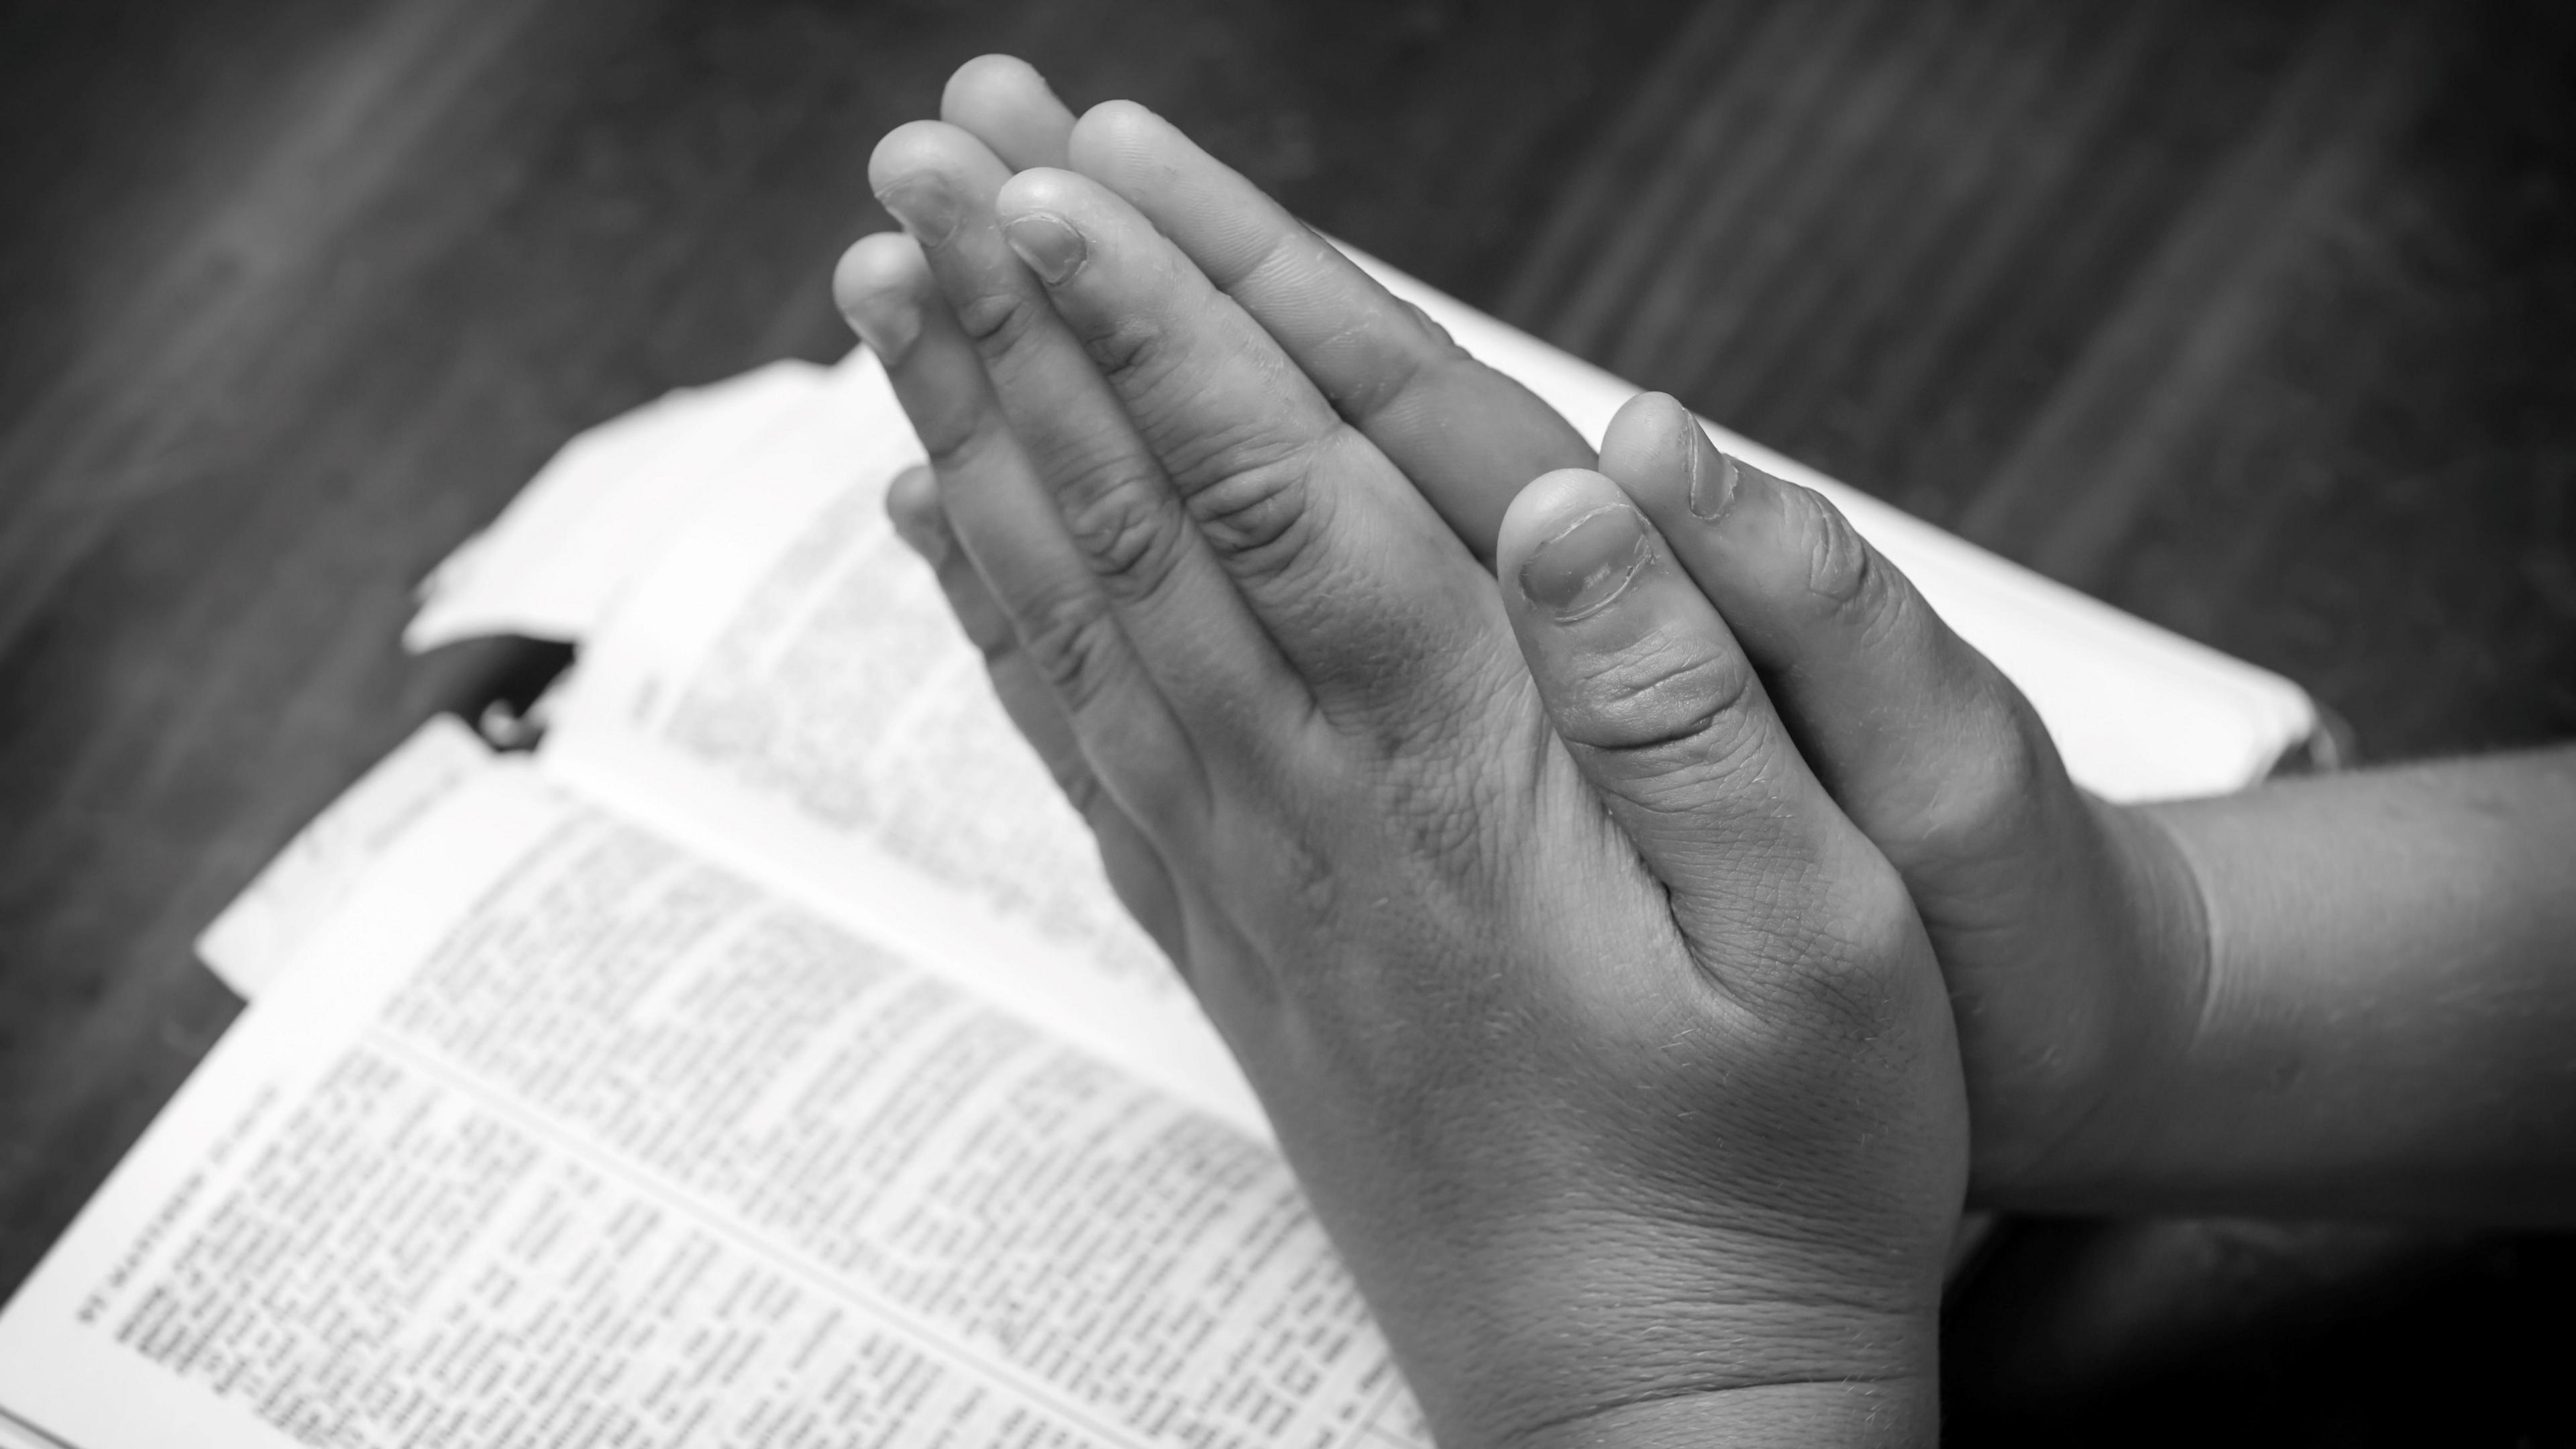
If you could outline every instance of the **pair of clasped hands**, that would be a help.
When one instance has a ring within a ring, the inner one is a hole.
[[[1965,1200],[2080,1203],[2136,1163],[2209,1005],[2202,888],[2168,824],[2079,793],[2022,697],[1818,496],[1722,455],[1674,399],[1641,395],[1616,417],[1598,454],[1536,398],[1475,360],[1260,192],[1141,106],[1112,102],[1076,119],[1024,63],[986,56],[951,79],[939,119],[898,128],[873,153],[870,183],[905,231],[861,239],[836,274],[838,304],[882,360],[932,459],[891,491],[897,527],[931,563],[1005,705],[1095,832],[1112,884],[1185,975],[1244,1067],[1444,1444],[1929,1442],[1938,1435],[1936,1324],[1945,1255]]]

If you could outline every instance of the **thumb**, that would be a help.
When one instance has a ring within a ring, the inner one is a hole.
[[[1908,955],[1885,938],[1890,930],[1920,932],[1893,871],[1835,805],[1797,750],[1742,649],[1650,522],[1609,477],[1571,468],[1545,475],[1521,492],[1502,519],[1498,569],[1516,635],[1555,730],[1609,813],[1670,895],[1674,918],[1703,968],[1751,1006],[1806,987],[1864,1000],[1836,964],[1878,962]]]

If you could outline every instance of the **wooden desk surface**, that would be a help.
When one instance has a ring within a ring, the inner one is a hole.
[[[883,221],[862,181],[874,137],[931,107],[948,68],[985,49],[1027,54],[1077,103],[1128,94],[1163,109],[1316,222],[1463,296],[2003,551],[2309,684],[2382,756],[2567,737],[2576,723],[2576,37],[2562,7],[2088,0],[1407,0],[998,0],[980,5],[598,0],[23,0],[0,16],[0,525],[0,1292],[14,1286],[237,1009],[189,955],[189,939],[292,831],[427,713],[483,697],[514,665],[502,645],[406,660],[394,645],[414,581],[575,431],[675,386],[847,346],[823,287],[841,244]],[[2254,1422],[2381,1443],[2461,1375],[2569,1344],[2512,1317],[2576,1282],[2561,1244],[2480,1247],[2464,1314],[2501,1328],[2427,1347],[2374,1318],[2416,1395],[2319,1411],[2295,1364],[2241,1392]],[[2507,1401],[2501,1434],[2568,1423]]]

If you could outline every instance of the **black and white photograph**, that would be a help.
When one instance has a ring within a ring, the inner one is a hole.
[[[0,1449],[1499,1449],[2576,1448],[2576,5],[2506,0],[0,0]]]

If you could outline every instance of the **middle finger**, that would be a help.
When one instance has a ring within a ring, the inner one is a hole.
[[[1055,552],[1088,561],[1093,592],[1114,608],[1147,674],[1185,722],[1241,736],[1221,723],[1250,713],[1265,720],[1308,707],[1304,691],[1179,509],[1154,457],[1082,349],[996,229],[991,202],[1009,173],[981,143],[954,126],[923,121],[899,128],[879,144],[869,168],[881,199],[905,223],[948,305],[922,309],[933,322],[924,341],[955,337],[952,385],[919,390],[917,420],[948,410],[974,420],[960,437],[996,436],[993,447],[1012,453],[1025,486],[980,498],[956,497],[950,511],[960,538],[999,589],[1014,574],[1043,565],[1032,530],[1060,537],[1065,527],[1047,493],[1095,499],[1094,535]],[[1042,646],[1023,624],[1024,645]]]
[[[1128,411],[1196,526],[1280,649],[1330,713],[1338,702],[1428,715],[1446,667],[1510,648],[1491,580],[1415,488],[1367,438],[1344,422],[1271,337],[1128,204],[1093,181],[1066,171],[1035,170],[1014,176],[995,203],[1004,235],[1026,261]],[[1066,501],[1079,535],[1082,498]]]

